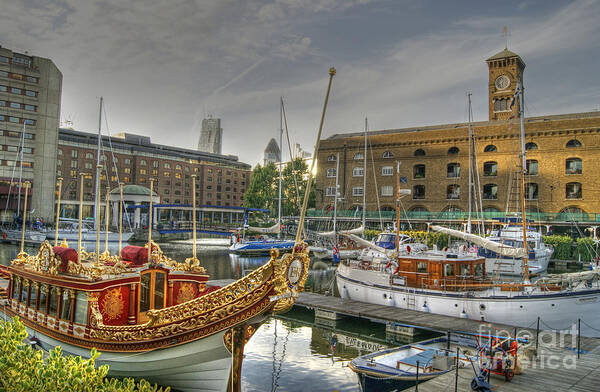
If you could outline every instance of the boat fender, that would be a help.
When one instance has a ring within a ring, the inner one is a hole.
[[[411,252],[411,248],[408,244],[406,247],[406,249],[408,254],[412,253]]]
[[[7,235],[6,232],[3,232],[3,239],[6,240],[7,239]]]

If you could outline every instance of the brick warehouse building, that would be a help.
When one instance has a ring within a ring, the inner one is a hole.
[[[434,213],[448,212],[447,217],[463,217],[468,208],[468,123],[461,123],[398,129],[372,131],[368,132],[367,171],[367,210],[377,210],[377,195],[382,210],[395,210],[396,161],[400,162],[401,188],[411,188],[412,194],[401,199],[403,206],[415,216],[430,216]],[[525,180],[525,191],[528,211],[555,215],[555,220],[596,220],[595,214],[600,212],[600,178],[594,174],[594,168],[600,167],[600,112],[590,112],[525,118],[528,175]],[[510,119],[511,115],[518,117],[517,105],[510,107],[517,80],[521,80],[525,65],[519,56],[507,49],[486,60],[489,71],[489,121],[472,123],[478,171],[481,185],[483,210],[489,212],[517,211],[517,177],[520,147],[520,129],[519,118]],[[317,191],[317,209],[325,209],[333,203],[335,193],[336,157],[339,152],[339,179],[341,200],[337,208],[350,210],[362,207],[363,183],[364,133],[348,133],[334,135],[321,141],[316,187]]]
[[[196,174],[196,201],[198,205],[242,206],[243,196],[248,185],[251,173],[250,165],[238,161],[237,156],[216,154],[151,143],[150,137],[122,133],[111,137],[112,149],[111,153],[108,137],[102,136],[103,152],[100,163],[108,167],[108,179],[104,172],[101,177],[101,194],[104,196],[108,181],[113,189],[117,186],[117,173],[121,182],[149,187],[150,177],[155,179],[154,190],[160,197],[163,204],[192,204],[192,174]],[[63,214],[73,217],[77,216],[79,195],[78,172],[91,173],[84,181],[84,216],[93,216],[95,184],[94,174],[96,165],[97,134],[77,131],[71,129],[61,128],[59,134],[56,176],[64,178],[62,196]]]

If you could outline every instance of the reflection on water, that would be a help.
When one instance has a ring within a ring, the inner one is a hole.
[[[365,321],[341,320],[327,325],[319,320],[315,320],[313,312],[296,306],[290,311],[275,318],[269,318],[257,331],[245,348],[245,356],[242,368],[242,391],[360,391],[357,377],[347,366],[348,361],[357,356],[388,347],[384,325]],[[225,247],[201,247],[198,251],[198,257],[212,279],[237,279],[264,264],[270,257],[245,257],[229,254]],[[336,266],[320,262],[312,265],[306,286],[307,290],[323,293],[332,291]],[[167,256],[177,260],[183,260],[192,255],[191,247],[179,244],[160,244]],[[8,265],[19,251],[19,245],[0,244],[0,264]],[[24,250],[30,254],[37,253],[38,246],[28,246]],[[95,242],[84,244],[86,251],[95,251]],[[117,251],[117,244],[111,244],[110,249],[113,254]],[[332,351],[332,341],[337,343]],[[100,250],[104,250],[103,243]]]

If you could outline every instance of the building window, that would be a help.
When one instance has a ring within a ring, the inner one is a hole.
[[[568,158],[566,161],[566,174],[570,175],[571,174],[582,174],[582,160],[578,158]]]
[[[169,169],[171,168],[170,163],[166,163],[168,162],[164,163],[164,168]]]
[[[154,168],[158,168],[159,166],[159,162],[157,161],[153,161],[153,166]]]
[[[381,189],[381,196],[393,196],[393,186],[382,186]]]
[[[526,183],[525,186],[525,198],[528,200],[537,200],[538,198],[538,184],[536,183]]]
[[[123,178],[123,182],[128,183],[130,182],[130,178],[126,176],[126,177]]]
[[[574,148],[581,147],[582,145],[582,143],[575,139],[571,139],[573,140],[569,140],[566,144],[566,147],[569,148]]]
[[[127,167],[125,169],[124,167],[124,172],[129,174],[130,172],[131,174],[131,169]]]
[[[425,186],[423,185],[415,185],[413,188],[413,199],[424,199],[425,197]]]
[[[382,168],[382,176],[392,176],[393,174],[393,167],[391,166],[385,166],[383,167]]]
[[[352,195],[355,196],[362,196],[363,194],[363,188],[361,187],[353,187],[352,190]]]
[[[425,169],[425,165],[421,164],[416,164],[418,165],[414,165],[413,170],[413,178],[416,179],[420,179],[425,178],[425,173],[426,173]]]
[[[483,168],[483,175],[486,176],[497,176],[497,162],[489,161],[491,162],[485,162]]]
[[[389,151],[385,151],[382,155],[382,158],[386,159],[393,158],[393,153]]]
[[[76,150],[72,150],[71,153],[71,157],[73,158],[77,158],[78,156],[78,151]]]
[[[147,164],[146,160],[142,159],[141,161],[140,159],[140,165],[142,166],[146,166]]]
[[[538,150],[538,145],[536,143],[532,142],[528,142],[527,144],[526,142],[525,149],[528,150]]]
[[[71,168],[77,168],[78,164],[78,161],[76,160],[71,160],[70,165]]]
[[[335,196],[336,192],[335,191],[335,186],[330,186],[326,188],[326,196],[331,196],[331,197]]]
[[[581,183],[575,182],[571,182],[573,183],[567,183],[566,186],[566,198],[569,199],[581,199],[582,197],[582,188]]]
[[[449,199],[459,199],[460,197],[460,186],[457,184],[452,184],[447,186],[447,194],[446,198]]]
[[[485,184],[483,188],[483,199],[492,200],[496,200],[498,197],[498,186],[495,184]]]
[[[139,170],[140,174],[144,174],[143,175],[147,174],[147,173],[146,169],[141,169]]]
[[[362,167],[354,167],[353,170],[353,177],[362,177],[364,174],[364,168]]]
[[[538,161],[536,160],[527,160],[526,163],[526,167],[527,175],[532,175],[530,176],[537,175],[538,175]]]
[[[181,179],[181,173],[175,173],[175,177],[179,179]]]
[[[37,106],[28,104],[24,104],[24,106],[23,104],[24,110],[31,111],[37,111]]]
[[[459,148],[458,148],[454,146],[455,147],[451,147],[448,151],[448,155],[455,155],[459,153]]]
[[[92,169],[92,163],[86,162],[85,165],[85,169]]]
[[[10,102],[9,105],[10,108],[17,109],[21,109],[21,104],[19,103],[14,102]]]
[[[62,149],[58,149],[57,152],[58,155],[62,156],[63,154],[63,153]]]
[[[127,158],[124,160],[124,164],[126,165],[130,165],[131,164],[131,160]]]
[[[336,177],[336,169],[334,168],[328,168],[326,172],[326,177]]]
[[[39,94],[35,91],[29,90],[25,90],[25,95],[31,97],[37,97],[37,94]]]
[[[182,169],[181,165],[177,164],[175,167],[176,170],[181,170]]]
[[[166,177],[170,177],[170,172],[166,171],[164,173],[163,171],[163,176]]]
[[[487,145],[484,149],[484,152],[497,152],[497,147],[495,145],[489,144],[491,145]]]
[[[510,105],[509,99],[507,98],[503,98],[505,99],[499,99],[495,100],[494,105],[494,110],[495,112],[506,111],[511,110]]]
[[[158,175],[158,170],[154,169],[152,171],[152,175]]]
[[[419,149],[415,150],[413,155],[416,156],[425,156],[426,154],[424,150],[422,149]]]
[[[356,160],[360,160],[364,159],[364,157],[363,153],[357,153],[355,154],[353,159]]]
[[[88,159],[93,159],[93,157],[92,153],[89,153],[89,152],[85,154],[85,158]]]
[[[336,155],[329,155],[327,160],[330,161],[336,161]]]
[[[456,178],[460,177],[460,164],[458,163],[449,163],[447,166],[447,177],[450,178]]]

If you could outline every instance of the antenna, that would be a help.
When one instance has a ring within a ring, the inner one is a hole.
[[[504,26],[502,35],[504,36],[505,40],[505,50],[507,50],[508,46],[508,42],[510,34],[510,32],[508,30],[507,26]]]

